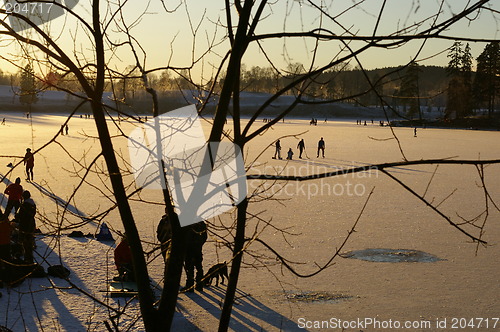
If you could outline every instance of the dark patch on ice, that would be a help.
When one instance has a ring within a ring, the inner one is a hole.
[[[324,291],[285,291],[284,294],[286,299],[292,302],[309,302],[307,303],[316,302],[321,302],[338,303],[342,301],[347,300],[352,298],[352,296],[346,294],[340,293],[331,293]]]
[[[367,249],[347,252],[341,257],[358,259],[367,261],[378,262],[387,262],[391,263],[408,262],[422,262],[426,263],[440,261],[444,260],[431,254],[421,251],[417,250],[401,249],[384,249],[381,248],[377,249]]]

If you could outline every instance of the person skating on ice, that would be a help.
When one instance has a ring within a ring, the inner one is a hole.
[[[26,171],[27,179],[28,181],[33,180],[34,157],[33,153],[32,153],[30,148],[27,148],[26,151],[23,162],[26,167]],[[31,175],[31,180],[30,178]]]
[[[279,158],[277,159],[282,159],[281,156],[281,146],[279,138],[275,143],[275,153],[273,159]]]
[[[320,153],[321,152],[323,159],[324,157],[325,143],[323,138],[322,136],[318,143],[317,157],[319,157]]]
[[[299,159],[302,159],[302,154],[305,149],[305,144],[304,139],[301,139],[298,144],[297,148],[299,149]]]

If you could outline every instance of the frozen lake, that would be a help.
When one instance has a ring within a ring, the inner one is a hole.
[[[296,266],[297,272],[303,274],[313,273],[333,255],[355,223],[372,188],[373,193],[351,237],[341,252],[371,249],[386,249],[398,255],[420,251],[439,258],[429,262],[391,262],[336,258],[333,266],[311,278],[298,278],[280,267],[274,256],[259,243],[251,243],[241,275],[231,326],[236,331],[311,330],[324,320],[338,327],[340,321],[378,319],[381,324],[389,321],[412,322],[413,327],[438,329],[446,318],[446,329],[452,329],[453,319],[489,318],[490,326],[499,315],[500,278],[498,272],[500,231],[499,214],[493,203],[500,205],[500,164],[484,167],[484,179],[492,201],[486,206],[478,169],[470,165],[414,165],[387,170],[433,204],[456,223],[474,220],[476,226],[464,224],[463,228],[476,236],[488,212],[483,238],[492,246],[478,248],[464,235],[389,177],[376,170],[304,182],[275,182],[249,181],[249,192],[265,187],[272,199],[263,201],[256,196],[249,212],[255,217],[248,220],[247,237],[257,235],[286,258],[302,264]],[[12,171],[4,180],[5,184],[19,176],[25,189],[30,190],[41,214],[37,222],[44,235],[38,237],[37,261],[43,265],[62,263],[70,269],[72,283],[103,302],[94,306],[90,297],[73,288],[59,290],[53,286],[67,287],[67,283],[59,279],[29,279],[17,288],[2,289],[0,323],[15,331],[24,330],[59,329],[63,331],[105,330],[102,321],[109,316],[105,304],[115,308],[124,304],[123,299],[110,299],[103,291],[106,281],[115,273],[112,258],[114,244],[85,239],[76,240],[64,236],[76,229],[95,234],[98,225],[94,223],[82,224],[82,218],[96,215],[113,206],[102,158],[94,161],[100,150],[93,120],[77,116],[68,120],[69,135],[56,136],[67,118],[62,115],[35,115],[27,120],[22,114],[4,113],[6,124],[0,126],[0,173],[3,177],[10,169],[5,165],[20,162],[26,148],[40,150],[35,157],[35,182],[25,183],[22,165]],[[310,126],[309,121],[291,119],[278,124],[249,143],[243,151],[249,174],[306,175],[365,165],[408,160],[448,158],[459,159],[500,159],[500,132],[419,128],[415,138],[413,128],[394,128],[395,139],[389,127],[375,125],[360,126],[354,121],[318,121],[318,126]],[[224,287],[207,289],[203,294],[180,295],[175,323],[176,329],[215,331]],[[156,226],[163,212],[161,192],[145,190],[140,194],[144,202],[132,201],[132,208],[147,252],[154,247]],[[120,132],[128,134],[134,127],[131,123],[109,121],[115,148],[125,169],[128,159],[127,142]],[[230,253],[211,238],[204,248],[204,267],[230,259]],[[152,255],[149,267],[154,285],[160,288],[163,263]],[[292,147],[294,161],[274,160],[274,141],[281,137],[282,157]],[[103,218],[113,231],[123,231],[117,212],[113,210]],[[316,146],[321,136],[326,141],[325,158],[316,158]],[[138,306],[134,301],[129,312],[120,322],[124,326],[132,322]],[[306,145],[305,159],[298,159],[297,143],[302,137]],[[79,185],[87,165],[93,165],[92,171],[73,197],[73,190]],[[229,225],[232,219],[229,214],[211,223]],[[251,127],[250,132],[264,123],[260,120]],[[372,330],[374,326],[356,327],[357,330]],[[132,183],[133,178],[130,174],[125,177],[126,183]],[[130,331],[142,331],[139,324]],[[68,212],[62,211],[67,202]]]

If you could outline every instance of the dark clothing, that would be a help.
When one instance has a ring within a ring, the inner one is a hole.
[[[317,157],[319,157],[321,151],[322,154],[323,159],[324,157],[325,143],[322,137],[318,143],[318,146]]]
[[[11,240],[11,235],[13,230],[13,226],[11,224],[8,220],[4,221],[0,221],[0,245],[5,245],[10,244]]]
[[[20,201],[18,200],[13,200],[9,199],[7,203],[7,205],[5,211],[5,216],[9,216],[12,210],[13,207],[14,209],[14,213],[18,213],[17,212],[19,209],[20,205]]]
[[[31,176],[31,180],[33,180],[33,176],[34,158],[34,154],[29,151],[27,151],[24,158],[24,164],[26,167],[26,169],[27,179],[30,180],[30,174]]]
[[[4,263],[4,262],[8,262],[11,260],[10,243],[8,244],[0,245],[0,269]]]
[[[276,149],[275,152],[274,158],[275,160],[277,155],[278,159],[281,159],[281,147],[280,140],[278,139],[275,144]]]
[[[172,229],[170,221],[167,215],[163,215],[157,227],[157,238],[160,243],[161,252],[166,264],[170,255],[171,245],[172,233]]]
[[[12,224],[7,220],[0,222],[0,268],[2,265],[4,260],[5,261],[10,261],[11,259],[10,245],[13,228]]]
[[[36,209],[36,205],[34,201],[30,198],[23,201],[16,216],[16,218],[19,224],[19,240],[23,247],[24,253],[24,259],[26,263],[33,263],[34,234],[36,228],[35,221]]]
[[[207,227],[204,221],[187,226],[189,228],[186,237],[186,249],[184,265],[187,278],[186,287],[188,288],[194,285],[195,279],[194,273],[196,268],[196,290],[203,290],[202,282],[203,274],[203,268],[202,264],[203,258],[202,248],[207,239]]]
[[[30,198],[24,200],[20,207],[20,208],[16,217],[19,223],[19,228],[20,232],[28,234],[33,234],[35,230],[36,226],[35,224],[36,206],[35,202]]]
[[[298,144],[297,148],[299,149],[299,158],[302,158],[302,154],[305,149],[305,144],[303,138]]]

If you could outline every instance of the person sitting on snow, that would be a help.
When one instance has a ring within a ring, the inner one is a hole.
[[[124,235],[121,241],[114,251],[114,259],[117,270],[120,276],[114,278],[121,281],[134,281],[134,274],[131,250],[127,239],[125,235]]]

